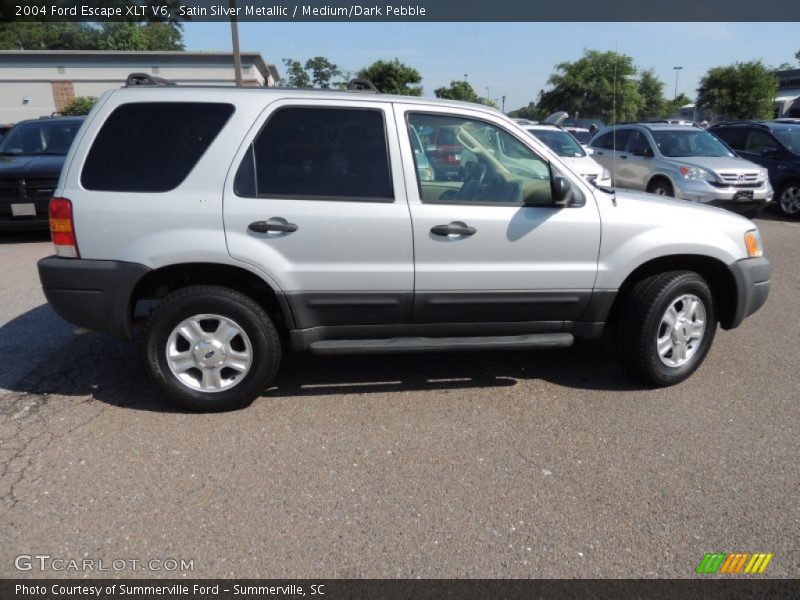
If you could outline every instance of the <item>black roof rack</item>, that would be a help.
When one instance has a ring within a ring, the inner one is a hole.
[[[169,80],[164,78],[154,76],[146,73],[137,72],[129,74],[126,80],[125,87],[144,86],[176,86],[175,82]]]
[[[369,92],[376,93],[381,93],[378,89],[370,80],[363,78],[354,78],[347,83],[346,89],[349,91]]]

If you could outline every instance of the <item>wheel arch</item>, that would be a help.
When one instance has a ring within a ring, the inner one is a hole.
[[[707,281],[711,290],[720,324],[725,329],[730,329],[734,321],[738,297],[737,284],[734,276],[726,264],[713,257],[701,255],[681,254],[658,257],[650,260],[640,265],[626,277],[619,289],[609,312],[608,322],[613,323],[617,320],[622,304],[636,283],[650,276],[669,271],[679,271],[683,270],[696,272]]]
[[[658,181],[664,181],[669,184],[675,194],[677,188],[671,177],[665,173],[661,172],[657,172],[650,176],[645,187],[645,190],[649,190],[654,183]]]
[[[294,328],[294,321],[290,306],[283,293],[276,289],[262,277],[244,268],[227,264],[198,262],[167,265],[150,271],[138,281],[131,295],[131,310],[134,317],[138,311],[149,311],[148,302],[156,301],[179,289],[196,285],[213,285],[227,287],[249,296],[263,307],[268,314],[275,319],[279,330],[285,331]]]

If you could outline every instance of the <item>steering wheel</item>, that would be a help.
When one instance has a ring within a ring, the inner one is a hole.
[[[464,165],[464,183],[470,182],[474,182],[475,186],[478,187],[482,186],[487,173],[487,169],[486,165],[476,162],[469,161]]]

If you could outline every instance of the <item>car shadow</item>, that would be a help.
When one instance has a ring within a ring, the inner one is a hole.
[[[322,357],[296,352],[287,353],[274,385],[263,393],[264,397],[313,397],[356,393],[365,394],[473,389],[495,389],[512,387],[525,380],[542,380],[573,389],[623,391],[644,389],[642,385],[629,378],[615,361],[612,340],[607,336],[598,340],[577,342],[572,348],[546,351],[511,351]],[[36,357],[26,358],[25,374],[3,386],[9,391],[43,398],[64,397],[82,402],[88,397],[114,406],[146,411],[177,412],[159,396],[146,376],[138,340],[126,341],[95,333],[75,335],[59,337],[59,343],[41,346]],[[43,305],[0,327],[0,345],[12,334],[16,339],[29,327],[31,335],[37,335],[36,326],[44,317],[57,319],[47,305]]]
[[[11,244],[28,243],[49,242],[51,239],[51,235],[48,227],[45,223],[43,230],[18,231],[6,232],[0,232],[0,244]]]

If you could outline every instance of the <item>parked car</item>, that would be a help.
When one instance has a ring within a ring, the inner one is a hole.
[[[438,178],[454,180],[460,177],[463,170],[463,162],[466,157],[463,145],[457,141],[453,128],[447,127],[434,127],[425,137],[425,152],[434,169]]]
[[[571,135],[578,141],[580,145],[588,147],[590,141],[592,136],[589,129],[579,127],[569,126],[563,126],[563,130],[567,132]]]
[[[722,207],[754,216],[771,200],[773,193],[766,169],[736,156],[734,152],[717,138],[703,129],[692,126],[653,123],[621,125],[601,131],[592,140],[591,145],[595,152],[593,156],[599,163],[610,170],[615,186]]]
[[[10,124],[0,124],[0,139],[1,141],[12,127],[14,125]]]
[[[609,170],[603,167],[597,162],[591,158],[582,146],[571,134],[554,125],[543,125],[523,126],[526,131],[545,144],[576,172],[592,183],[607,187],[611,185],[611,178]]]
[[[47,118],[18,122],[0,141],[0,227],[1,231],[48,229],[48,205],[54,191],[68,150],[83,120],[83,116],[63,118]]]
[[[772,187],[775,191],[775,203],[785,215],[795,217],[800,215],[800,119],[781,119],[773,121],[726,123],[714,125],[708,129],[720,138],[740,156],[767,169]]]
[[[587,183],[563,159],[495,109],[450,101],[350,92],[134,85],[105,93],[94,107],[69,155],[50,209],[55,254],[37,264],[45,296],[57,313],[78,326],[130,338],[139,315],[147,315],[142,332],[145,368],[159,391],[176,404],[202,411],[244,407],[270,386],[288,349],[330,354],[567,347],[577,338],[598,337],[608,325],[615,333],[620,360],[630,372],[650,385],[665,386],[685,380],[702,364],[718,328],[734,328],[764,304],[770,287],[770,269],[755,225],[741,216],[688,203],[623,192],[613,195]],[[476,156],[455,179],[422,180],[413,148],[413,133],[439,128],[453,134],[448,143],[469,149]],[[473,133],[491,127],[507,152],[495,155]],[[529,162],[526,173],[546,173],[545,179],[516,172],[522,159]]]

